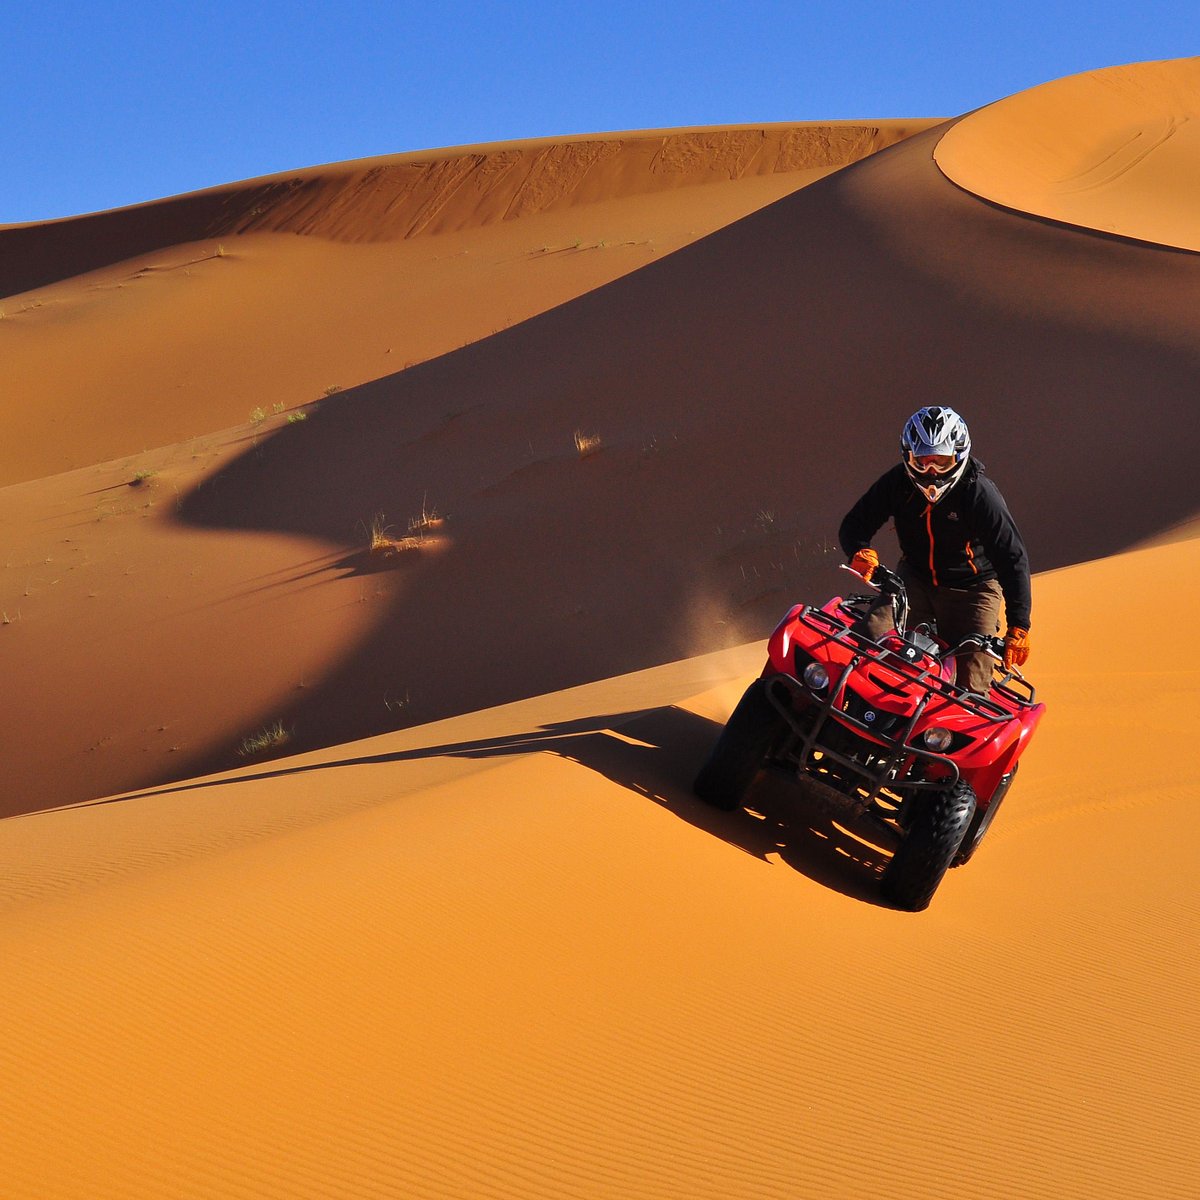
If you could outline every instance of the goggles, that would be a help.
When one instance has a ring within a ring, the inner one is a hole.
[[[935,454],[927,455],[916,455],[909,452],[907,459],[907,465],[912,472],[919,475],[939,476],[953,472],[958,464],[956,456]]]

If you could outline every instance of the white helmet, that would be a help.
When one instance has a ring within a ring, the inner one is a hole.
[[[949,407],[931,406],[920,409],[906,422],[901,439],[902,456],[906,471],[916,487],[931,504],[937,502],[955,485],[965,472],[970,453],[971,443],[967,426],[962,417]]]

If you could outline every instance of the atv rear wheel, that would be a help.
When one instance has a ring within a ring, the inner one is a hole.
[[[951,866],[956,867],[963,865],[970,860],[989,829],[1002,800],[1009,789],[1017,771],[1017,764],[1001,778],[986,809],[977,805],[969,827]]]
[[[786,721],[767,697],[765,680],[757,679],[748,688],[734,710],[693,784],[694,794],[703,801],[723,811],[733,811],[741,806],[768,753],[779,741],[788,728]]]
[[[976,810],[976,798],[970,786],[961,781],[946,791],[913,796],[905,804],[914,806],[905,838],[884,871],[881,883],[882,895],[895,907],[908,911],[921,911],[927,907],[963,841]]]

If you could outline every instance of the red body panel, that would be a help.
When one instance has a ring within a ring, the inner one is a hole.
[[[904,647],[899,638],[883,639],[884,650],[873,649],[865,640],[853,642],[844,637],[854,618],[843,610],[843,598],[835,597],[819,610],[795,605],[770,637],[763,675],[796,674],[795,648],[825,666],[837,707],[848,686],[877,711],[911,719],[923,697],[931,693],[906,745],[913,745],[926,729],[936,726],[958,735],[945,757],[954,760],[961,778],[972,786],[980,806],[986,809],[1002,776],[1012,769],[1044,713],[1044,704],[1032,703],[1009,688],[992,686],[988,706],[980,706],[953,686],[955,670],[953,658],[940,659],[928,655],[908,661],[889,651]]]

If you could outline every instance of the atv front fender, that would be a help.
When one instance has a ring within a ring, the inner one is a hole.
[[[1045,710],[1043,704],[1036,704],[1023,716],[1018,733],[1009,746],[986,768],[971,776],[979,807],[986,810],[1002,778],[1011,772],[1024,751]]]

